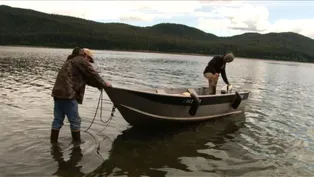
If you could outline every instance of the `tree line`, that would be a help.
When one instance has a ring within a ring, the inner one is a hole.
[[[14,8],[7,6],[0,6],[0,45],[15,45],[40,46],[68,48],[72,48],[76,46],[85,46],[96,49],[142,51],[201,54],[208,55],[219,55],[229,51],[233,52],[236,56],[241,57],[292,61],[307,62],[314,62],[314,40],[298,34],[289,32],[283,33],[270,33],[266,34],[250,33],[228,37],[219,37],[185,25],[179,24],[162,23],[149,27],[138,27],[126,24],[118,23],[101,23],[67,16],[48,14],[26,9]]]

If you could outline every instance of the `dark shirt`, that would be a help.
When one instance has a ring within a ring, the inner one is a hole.
[[[214,56],[209,62],[205,69],[203,73],[209,73],[209,72],[213,74],[217,73],[221,73],[221,75],[223,79],[226,84],[229,84],[229,82],[227,78],[225,69],[226,67],[226,62],[224,62],[223,57],[224,56]]]

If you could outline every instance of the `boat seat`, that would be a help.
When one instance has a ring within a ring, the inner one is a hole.
[[[156,93],[167,94],[164,89],[156,89]]]

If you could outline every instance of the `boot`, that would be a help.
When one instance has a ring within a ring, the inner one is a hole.
[[[50,138],[51,143],[57,143],[59,134],[59,130],[53,129],[51,129],[51,133]]]
[[[71,131],[72,138],[73,142],[77,143],[81,143],[80,131]]]
[[[212,94],[215,95],[216,93],[216,86],[212,86]]]

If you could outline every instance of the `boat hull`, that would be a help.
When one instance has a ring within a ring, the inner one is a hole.
[[[155,93],[151,91],[142,91],[129,89],[117,88],[112,87],[106,90],[109,97],[126,121],[132,125],[144,125],[160,123],[175,123],[192,122],[203,121],[214,118],[238,114],[243,112],[250,92],[239,93],[241,100],[240,104],[235,108],[231,107],[237,98],[237,94],[211,95],[197,95],[200,104],[195,105],[195,100],[190,96],[186,96],[175,94],[167,94]],[[190,109],[194,109],[194,113],[192,113]]]

